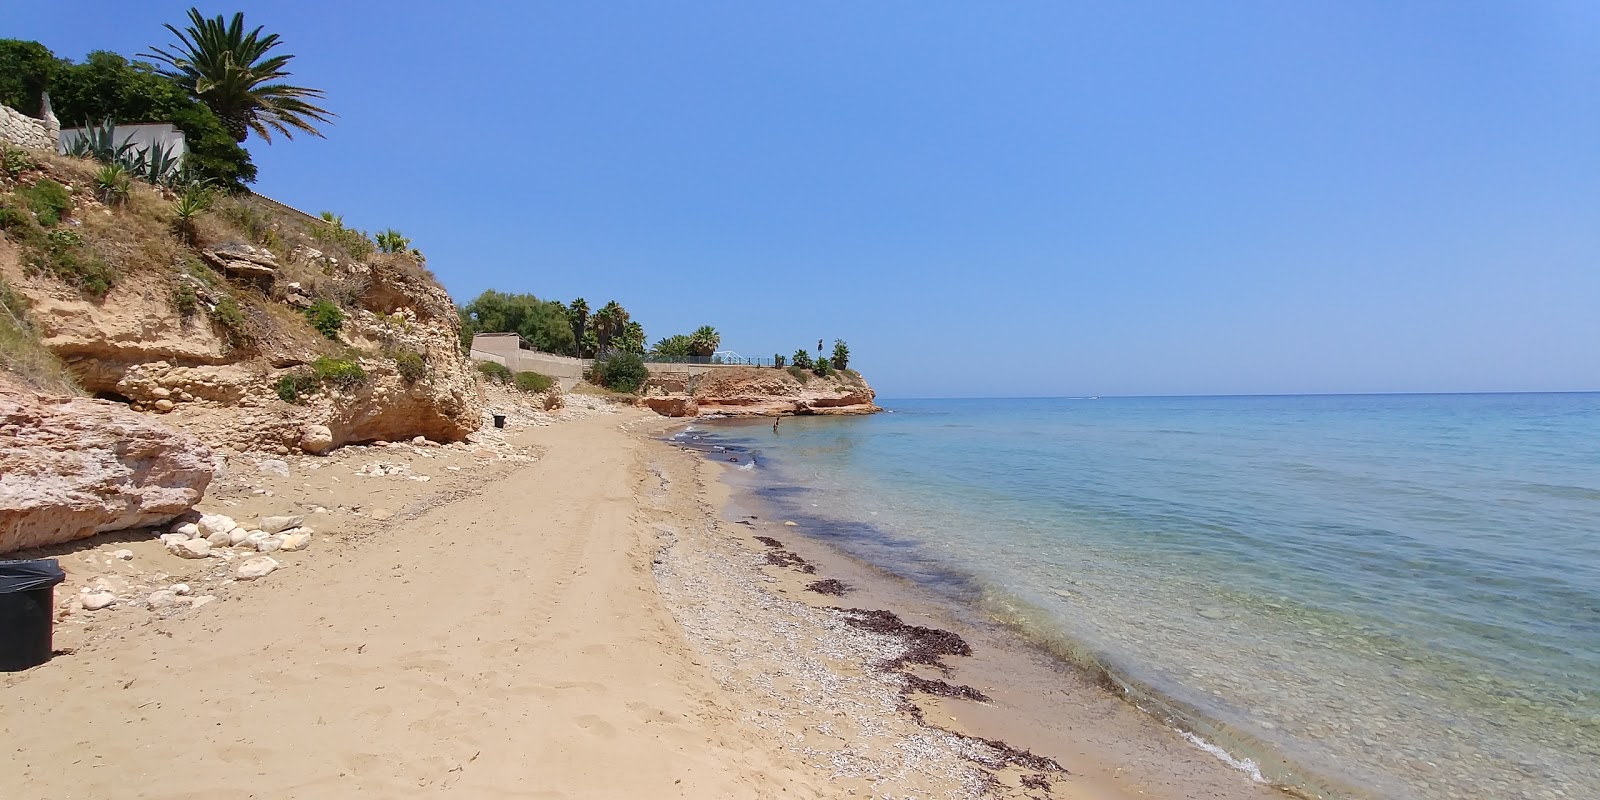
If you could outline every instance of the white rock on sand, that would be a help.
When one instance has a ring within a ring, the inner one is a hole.
[[[93,592],[81,595],[80,601],[84,609],[88,611],[98,611],[114,605],[117,601],[117,596],[109,592]]]
[[[175,533],[182,534],[188,538],[194,538],[200,535],[200,529],[197,523],[193,522],[183,522],[176,526],[171,530]]]
[[[241,527],[235,529],[229,533],[229,542],[230,546],[240,546],[245,543],[251,531]]]
[[[274,552],[282,548],[283,544],[283,538],[276,535],[270,535],[256,543],[257,552],[266,553]]]
[[[191,539],[188,535],[180,533],[169,533],[160,535],[160,541],[168,548],[179,542],[189,541]]]
[[[133,560],[134,554],[131,550],[125,549],[120,549],[113,552],[112,556],[119,560],[128,561]]]
[[[287,551],[298,551],[306,549],[311,542],[312,530],[308,528],[299,528],[285,534],[282,543],[282,550]]]
[[[179,596],[186,596],[190,594],[192,590],[187,584],[177,583],[168,588],[175,594]]]
[[[303,430],[299,445],[302,450],[309,454],[322,454],[329,450],[334,444],[333,434],[327,426],[321,425],[309,425]]]
[[[274,534],[300,526],[303,521],[303,516],[272,516],[260,518],[258,528],[270,534]]]
[[[214,533],[227,533],[238,527],[237,523],[230,517],[223,515],[213,515],[209,514],[201,517],[197,528],[207,536]]]
[[[163,609],[173,607],[177,602],[177,594],[170,590],[157,590],[149,595],[146,601],[149,608],[154,609]]]
[[[254,580],[265,577],[275,570],[279,565],[277,561],[267,556],[257,556],[246,561],[237,569],[236,576],[237,580]]]
[[[211,545],[206,539],[186,539],[181,542],[167,542],[167,551],[182,558],[193,559],[207,558],[211,552]]]

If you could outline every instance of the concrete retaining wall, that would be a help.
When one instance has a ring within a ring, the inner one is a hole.
[[[476,334],[472,342],[470,356],[477,361],[492,361],[502,364],[514,372],[532,371],[563,380],[563,388],[570,388],[566,381],[570,379],[575,383],[593,363],[593,359],[582,359],[545,353],[521,348],[521,340],[517,334]],[[653,374],[673,374],[700,375],[717,370],[750,368],[742,365],[659,363],[645,362],[646,369]]]

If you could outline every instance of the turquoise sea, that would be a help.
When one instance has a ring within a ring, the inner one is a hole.
[[[1575,798],[1600,796],[1600,393],[884,401],[891,412],[863,418],[791,418],[774,435],[768,422],[701,422],[679,437],[746,453],[744,481],[767,503],[847,552],[973,606],[1067,659],[1106,668],[1136,702],[1271,780],[1329,795],[1417,798]]]

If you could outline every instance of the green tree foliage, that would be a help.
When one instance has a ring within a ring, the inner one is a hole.
[[[56,116],[67,126],[86,126],[108,118],[121,125],[167,121],[184,132],[188,151],[183,164],[196,178],[212,180],[221,186],[238,189],[255,180],[257,172],[247,152],[234,141],[215,114],[145,63],[131,62],[113,52],[91,52],[83,64],[57,61],[47,83]],[[13,42],[0,40],[0,51]]]
[[[473,333],[518,333],[532,346],[541,351],[564,355],[577,355],[577,346],[566,307],[559,302],[542,300],[531,294],[510,294],[488,289],[472,301],[459,309],[463,327],[463,341],[469,344]]]
[[[616,352],[602,357],[595,362],[591,376],[600,385],[613,391],[631,393],[635,392],[647,381],[649,373],[640,357],[636,354],[621,352]]]
[[[378,250],[384,253],[404,253],[411,249],[411,240],[396,230],[391,228],[374,234],[373,240]]]
[[[692,355],[690,336],[678,334],[659,340],[652,348],[652,353],[659,356],[679,358],[688,357]]]
[[[793,366],[802,369],[809,369],[813,367],[813,361],[809,353],[806,349],[802,348],[796,351],[792,359]]]
[[[720,346],[721,342],[720,334],[711,326],[702,326],[689,335],[692,354],[696,356],[707,357],[712,356]]]
[[[630,314],[614,300],[609,302],[592,316],[590,325],[596,336],[597,347],[596,352],[602,355],[611,351],[614,347],[613,340],[621,338],[630,319]]]
[[[208,106],[218,116],[235,142],[243,142],[251,131],[270,143],[272,130],[292,139],[295,130],[322,137],[313,122],[330,123],[332,114],[310,101],[323,99],[323,91],[278,82],[291,74],[286,68],[294,55],[280,54],[268,57],[268,53],[280,45],[278,34],[263,35],[261,25],[246,33],[242,13],[236,13],[229,22],[220,15],[209,20],[192,7],[188,13],[190,25],[182,31],[170,24],[165,26],[179,41],[169,49],[154,47],[148,55],[167,66],[161,73]]]
[[[833,368],[828,358],[824,357],[819,357],[815,362],[813,369],[816,374],[823,377],[829,376],[833,374]]]
[[[849,350],[845,341],[841,339],[836,339],[831,360],[832,367],[841,370],[848,368],[849,356]]]
[[[42,117],[42,95],[49,87],[50,78],[57,66],[55,58],[51,51],[38,42],[6,39],[0,39],[0,103],[31,117],[38,118]]]
[[[620,335],[614,343],[614,348],[623,352],[641,354],[646,350],[646,336],[641,323],[629,320],[624,326]]]
[[[593,357],[594,353],[592,349],[584,347],[590,312],[589,306],[584,298],[580,297],[572,301],[568,306],[568,315],[575,339],[580,345],[578,355],[585,358]]]
[[[775,354],[774,359],[774,364],[775,368],[783,368],[786,363],[786,357],[781,354]]]
[[[343,311],[333,302],[325,298],[314,301],[304,312],[308,322],[320,333],[325,337],[334,341],[338,341],[345,318]]]

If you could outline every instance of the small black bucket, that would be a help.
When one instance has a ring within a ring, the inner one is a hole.
[[[53,609],[54,587],[66,578],[56,559],[0,561],[0,672],[16,672],[46,663],[52,655]]]
[[[506,415],[498,414],[493,414],[493,423],[495,428],[505,428]]]

